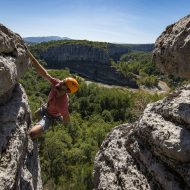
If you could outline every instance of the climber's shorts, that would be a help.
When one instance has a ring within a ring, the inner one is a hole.
[[[51,119],[52,121],[52,117],[49,117],[46,113],[46,112],[42,106],[40,109],[39,107],[38,113],[41,118],[39,122],[37,124],[41,125],[43,129],[43,131],[48,130],[52,123]]]
[[[58,123],[62,121],[62,120],[61,116],[55,117],[53,117],[48,115],[45,107],[44,106],[40,107],[37,111],[37,114],[39,118],[41,118],[39,122],[36,123],[40,125],[41,125],[43,129],[43,131],[48,130],[50,126],[56,123]]]

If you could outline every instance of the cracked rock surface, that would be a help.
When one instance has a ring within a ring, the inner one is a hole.
[[[190,25],[190,15],[187,15],[187,16],[181,19],[175,23],[171,25],[169,25],[166,29],[157,39],[155,43],[155,48],[153,54],[153,60],[157,65],[160,70],[164,73],[169,74],[173,74],[182,77],[190,78]]]
[[[137,123],[121,125],[113,129],[104,141],[95,159],[94,172],[94,189],[116,189],[120,190],[125,189],[130,190],[134,189],[155,190],[159,189],[168,190],[179,190],[190,189],[190,130],[189,126],[190,108],[190,85],[175,92],[164,99],[148,105],[141,118]]]
[[[30,139],[27,134],[28,130],[31,125],[31,112],[29,107],[28,100],[27,96],[21,84],[18,83],[18,79],[22,76],[29,66],[29,60],[26,52],[27,48],[19,35],[14,33],[8,29],[4,26],[0,24],[0,140],[0,190],[38,190],[42,189],[42,184],[40,172],[40,168],[37,144]]]

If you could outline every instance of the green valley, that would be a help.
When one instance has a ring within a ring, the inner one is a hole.
[[[116,126],[123,123],[136,121],[142,113],[145,107],[149,102],[153,102],[163,97],[165,95],[151,94],[153,95],[143,92],[135,92],[119,89],[110,89],[102,87],[99,87],[95,84],[90,84],[88,85],[83,81],[79,79],[80,87],[79,91],[74,95],[70,95],[70,104],[71,122],[67,126],[57,125],[49,129],[42,137],[37,140],[40,145],[40,153],[41,165],[44,188],[48,187],[48,189],[56,189],[89,190],[93,188],[92,179],[92,175],[93,163],[95,155],[99,149],[102,142],[109,131]],[[32,111],[32,114],[41,104],[41,96],[45,102],[50,89],[49,84],[32,70],[30,70],[21,81],[27,93]],[[71,75],[68,70],[52,70],[48,72],[52,75],[60,79]]]

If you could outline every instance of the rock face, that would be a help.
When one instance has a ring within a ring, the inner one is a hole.
[[[186,190],[190,189],[190,129],[189,125],[190,123],[190,86],[182,89],[162,100],[152,104],[149,104],[145,110],[141,119],[136,124],[128,124],[119,126],[113,129],[104,141],[95,159],[94,172],[94,189],[114,189],[125,189],[130,190],[134,189],[155,190],[159,189],[168,190]]]
[[[77,61],[83,61],[96,62],[100,62],[103,64],[105,64],[109,62],[109,57],[105,50],[101,48],[98,48],[86,45],[74,44],[66,44],[56,47],[51,47],[41,53],[42,58],[43,58],[46,60],[50,60],[54,62],[58,62]]]
[[[15,85],[17,81],[22,75],[26,70],[28,67],[29,61],[26,55],[26,47],[23,42],[22,39],[19,35],[12,32],[4,26],[0,24],[0,103],[2,103],[6,101],[11,95],[11,91],[13,90]]]
[[[72,41],[72,42],[60,45],[53,45],[46,49],[47,50],[42,50],[40,54],[40,58],[45,60],[47,63],[47,67],[52,68],[69,68],[71,72],[74,72],[95,81],[104,83],[114,85],[128,86],[134,88],[139,88],[135,81],[129,77],[125,76],[120,72],[115,69],[110,62],[110,59],[117,61],[119,60],[122,54],[127,53],[131,50],[148,51],[153,51],[153,44],[126,45],[116,44],[112,44],[108,43],[104,44],[104,48],[100,46],[96,46],[91,43],[82,44]]]
[[[102,48],[97,48],[89,45],[71,44],[66,44],[56,47],[51,47],[41,53],[40,57],[46,61],[48,65],[49,68],[68,68],[73,72],[79,73],[81,75],[96,81],[114,85],[130,86],[131,87],[136,88],[138,87],[135,81],[129,78],[125,77],[119,72],[114,68],[113,68],[109,62],[110,60],[110,56],[108,52],[104,49]],[[129,51],[128,49],[124,48],[122,49],[118,49],[118,52],[125,51]],[[110,53],[114,53],[113,51]]]
[[[157,64],[159,69],[163,72],[169,74],[174,74],[183,77],[190,78],[190,25],[190,15],[188,15],[177,22],[167,27],[165,31],[160,35],[156,41],[155,46],[153,57],[154,62]]]
[[[27,97],[25,92],[22,86],[18,82],[19,79],[28,68],[29,64],[29,60],[26,51],[26,47],[23,42],[20,36],[14,33],[1,24],[0,26],[0,124],[1,122],[0,131],[0,189],[3,190],[19,189],[20,190],[37,190],[42,189],[42,184],[40,174],[40,168],[38,156],[37,144],[30,139],[27,134],[28,129],[31,125],[31,115]]]
[[[135,189],[144,190],[190,190],[190,102],[190,84],[173,93],[164,99],[148,105],[139,121],[132,124],[124,124],[113,129],[102,144],[99,151],[96,156],[94,166],[94,190],[124,190],[122,189],[131,190]],[[156,43],[156,48],[154,52],[154,59],[163,72],[175,74],[181,76],[187,76],[189,71],[190,66],[188,66],[190,59],[189,50],[190,52],[190,15],[182,19],[174,25],[169,26],[166,30],[158,39]]]

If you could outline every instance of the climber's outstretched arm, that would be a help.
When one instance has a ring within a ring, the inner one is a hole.
[[[48,80],[48,81],[52,81],[51,80],[53,77],[50,75],[48,73],[45,68],[41,65],[40,64],[36,59],[30,52],[29,50],[28,53],[31,60],[32,64],[35,68],[37,73],[43,77],[44,78]]]

